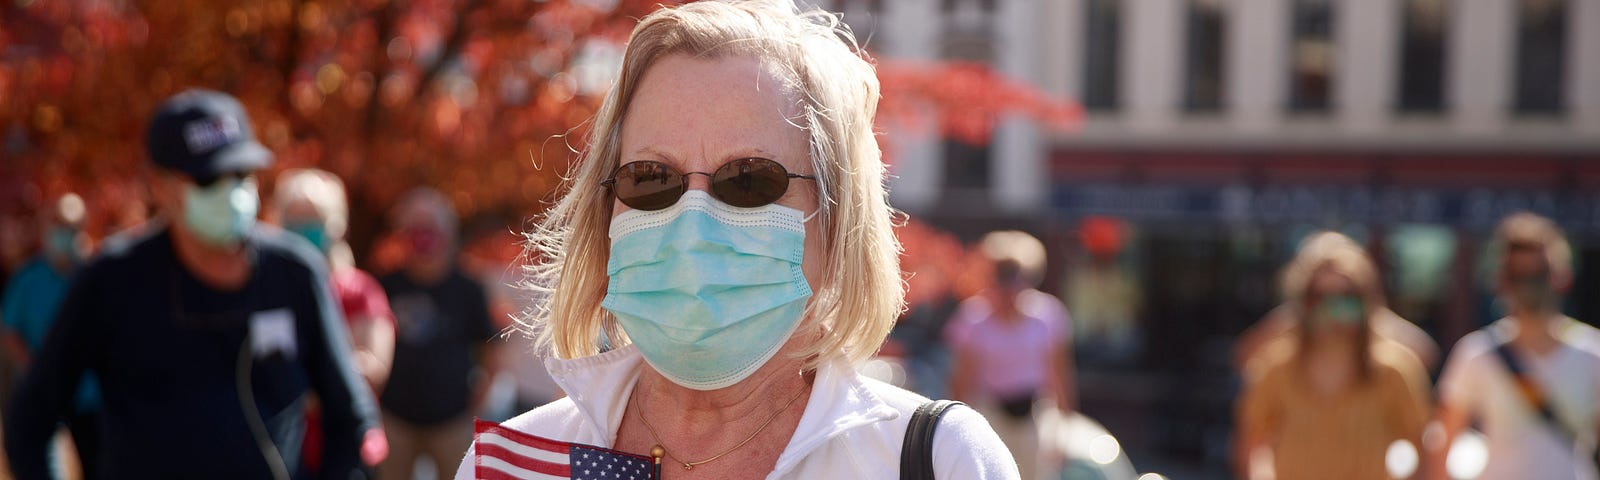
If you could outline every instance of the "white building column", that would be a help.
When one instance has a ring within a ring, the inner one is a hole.
[[[1449,112],[1454,128],[1463,133],[1492,133],[1503,127],[1511,107],[1515,64],[1514,60],[1517,11],[1515,0],[1458,0],[1448,3],[1452,13],[1448,32],[1446,86]]]
[[[1590,133],[1600,133],[1600,0],[1569,0],[1567,32],[1569,36],[1567,50],[1567,103],[1571,122],[1578,131]]]
[[[1120,102],[1123,106],[1126,120],[1131,128],[1142,130],[1160,130],[1168,127],[1176,121],[1180,108],[1183,65],[1184,0],[1123,0],[1121,39]]]
[[[889,183],[891,203],[898,208],[914,213],[923,213],[935,207],[942,191],[944,171],[942,145],[934,112],[926,112],[904,126],[889,121],[885,142],[892,142],[891,148],[892,162]],[[940,54],[942,20],[939,2],[920,0],[885,0],[878,34],[887,38],[882,44],[882,61],[889,59],[899,62],[931,62],[937,60]]]
[[[1086,0],[1041,0],[1040,12],[1033,21],[1041,33],[1040,40],[1046,47],[1039,50],[1044,71],[1040,72],[1041,84],[1046,92],[1059,98],[1081,102],[1085,75],[1084,66],[1086,59]]]
[[[1395,104],[1395,93],[1398,80],[1398,53],[1400,49],[1400,8],[1391,0],[1343,0],[1333,4],[1335,11],[1336,71],[1334,105],[1342,129],[1351,132],[1370,133],[1383,131],[1391,119]]]
[[[1007,115],[1000,123],[992,140],[990,170],[991,175],[990,194],[996,206],[1008,212],[1025,212],[1038,210],[1046,206],[1050,186],[1045,161],[1045,151],[1037,126],[1030,120],[1017,115]],[[1040,42],[1037,35],[1043,0],[1000,0],[994,21],[995,66],[1006,77],[1039,89]]]
[[[1290,40],[1289,10],[1288,3],[1282,0],[1232,0],[1230,16],[1227,22],[1228,34],[1226,38],[1226,99],[1229,117],[1235,128],[1241,131],[1258,132],[1272,130],[1281,120],[1287,104],[1288,51]]]

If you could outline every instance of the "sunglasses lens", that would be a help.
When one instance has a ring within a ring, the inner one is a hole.
[[[631,208],[642,210],[658,210],[672,206],[682,194],[684,189],[683,176],[667,165],[652,161],[637,161],[622,166],[615,174],[613,187],[615,194],[620,201]]]
[[[759,158],[747,158],[732,161],[719,168],[713,176],[711,184],[712,193],[718,198],[729,205],[746,208],[762,206],[773,203],[783,196],[788,186],[788,172],[776,161]]]

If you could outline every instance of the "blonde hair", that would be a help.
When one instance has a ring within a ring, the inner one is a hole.
[[[1329,231],[1320,231],[1301,242],[1301,246],[1295,257],[1285,268],[1282,279],[1283,296],[1292,305],[1303,304],[1306,295],[1317,273],[1328,268],[1350,280],[1370,312],[1385,305],[1380,275],[1374,262],[1362,246],[1343,234]]]
[[[1004,262],[1014,262],[1020,271],[1021,278],[1027,281],[1030,286],[1037,287],[1042,280],[1046,267],[1046,248],[1037,238],[1025,232],[1014,230],[990,232],[983,237],[979,244],[979,249],[986,258],[997,264]]]
[[[279,216],[296,202],[304,201],[313,206],[322,221],[327,234],[332,239],[342,239],[346,235],[348,224],[348,212],[346,196],[342,181],[332,173],[316,169],[289,169],[279,174],[274,190],[273,206]]]
[[[752,56],[766,63],[795,93],[797,117],[791,121],[807,134],[818,199],[817,233],[823,241],[820,256],[823,274],[803,318],[816,320],[823,331],[821,339],[798,354],[818,361],[838,355],[852,361],[863,361],[877,350],[904,307],[904,288],[897,260],[901,248],[892,231],[892,214],[884,190],[885,170],[872,128],[880,89],[874,70],[836,16],[816,9],[801,13],[790,0],[756,0],[748,1],[703,1],[659,10],[643,18],[631,33],[619,78],[598,111],[586,145],[564,184],[565,194],[526,236],[525,267],[528,278],[520,285],[540,300],[517,320],[535,336],[537,349],[565,359],[598,354],[602,337],[614,347],[628,342],[613,316],[600,307],[608,283],[609,231],[613,198],[599,183],[620,163],[620,125],[645,70],[664,56],[678,54],[702,58]]]
[[[354,255],[345,240],[348,227],[348,202],[345,189],[340,178],[333,173],[318,169],[304,168],[286,170],[279,174],[274,190],[273,206],[276,216],[281,220],[284,212],[294,203],[302,201],[312,205],[323,225],[329,244],[327,254],[330,264],[336,267],[354,266]]]

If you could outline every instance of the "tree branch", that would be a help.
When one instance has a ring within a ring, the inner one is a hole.
[[[430,89],[430,84],[441,74],[443,69],[450,59],[458,55],[465,44],[469,33],[466,27],[471,14],[485,3],[483,0],[469,0],[456,15],[450,36],[433,64],[429,66],[419,81],[412,99],[413,103],[422,100]]]

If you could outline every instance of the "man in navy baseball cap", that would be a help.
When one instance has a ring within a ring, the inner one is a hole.
[[[153,164],[160,168],[152,187],[158,204],[166,197],[174,200],[173,220],[202,244],[226,249],[235,248],[254,226],[259,207],[259,195],[254,172],[272,163],[273,154],[256,141],[248,117],[241,104],[229,94],[193,88],[169,98],[156,112],[147,131],[147,150]]]
[[[241,103],[224,93],[191,89],[168,99],[153,116],[146,136],[151,160],[150,191],[161,216],[148,229],[107,239],[100,255],[73,280],[55,322],[6,410],[4,438],[13,473],[20,479],[48,478],[47,444],[84,375],[93,371],[101,381],[105,451],[81,456],[99,461],[106,478],[228,478],[232,479],[345,478],[367,474],[360,451],[363,439],[376,434],[376,405],[351,364],[348,342],[319,252],[297,236],[255,221],[259,204],[255,172],[271,163],[273,154],[256,141]],[[320,405],[323,447],[319,472],[309,472],[299,458],[307,398],[313,392]]]
[[[250,172],[269,166],[273,159],[272,153],[255,140],[250,122],[241,104],[230,95],[210,90],[192,89],[173,96],[164,103],[152,119],[146,136],[148,153],[155,165],[185,173],[199,183],[209,183],[220,176],[231,173]]]

